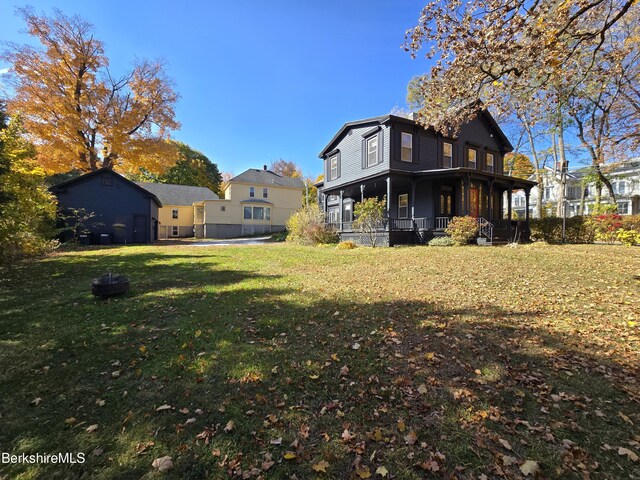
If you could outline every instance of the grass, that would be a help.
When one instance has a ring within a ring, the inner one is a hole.
[[[253,247],[109,247],[63,251],[42,260],[25,262],[0,272],[0,451],[16,454],[84,452],[87,460],[81,464],[0,464],[0,478],[259,478],[383,478],[375,471],[382,466],[395,478],[521,478],[528,459],[535,462],[543,478],[640,478],[640,464],[622,449],[640,455],[638,381],[640,302],[640,249],[609,246],[411,248],[343,250],[272,244]],[[89,281],[107,270],[131,276],[132,292],[109,300],[94,299],[89,292]],[[168,454],[175,466],[165,474],[153,470],[152,461]]]

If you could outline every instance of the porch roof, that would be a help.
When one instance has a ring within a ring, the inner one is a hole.
[[[466,175],[470,175],[472,178],[488,180],[492,179],[502,186],[507,187],[511,185],[513,189],[530,188],[538,184],[536,182],[515,177],[476,170],[463,167],[455,167],[457,168],[435,169],[410,172],[402,170],[391,169],[381,173],[361,178],[351,182],[338,185],[330,189],[326,189],[320,188],[324,193],[335,192],[362,184],[383,180],[390,175],[407,179],[416,180],[427,178],[437,179],[456,178],[461,178]]]

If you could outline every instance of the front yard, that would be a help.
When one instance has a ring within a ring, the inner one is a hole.
[[[87,461],[81,464],[0,464],[0,478],[287,478],[522,478],[640,478],[640,388],[638,381],[640,354],[640,249],[615,246],[550,246],[364,249],[342,250],[275,244],[255,247],[205,247],[173,246],[101,248],[61,252],[39,261],[25,262],[10,270],[0,270],[0,451],[15,454],[83,452]],[[131,276],[133,288],[126,296],[103,301],[89,294],[89,280],[109,270]],[[162,474],[151,466],[154,459],[170,455],[173,468]]]

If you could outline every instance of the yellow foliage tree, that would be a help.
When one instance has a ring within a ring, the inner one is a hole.
[[[175,118],[174,106],[178,98],[172,83],[165,74],[162,61],[138,61],[130,72],[120,77],[114,77],[109,69],[109,59],[105,56],[103,43],[92,35],[93,26],[78,16],[68,17],[58,11],[51,17],[37,15],[30,9],[19,10],[27,26],[27,31],[40,42],[41,48],[11,44],[2,57],[13,64],[10,80],[16,94],[8,103],[9,113],[19,113],[30,138],[37,147],[39,163],[49,174],[73,170],[92,171],[103,167],[114,168],[126,172],[136,172],[141,168],[158,173],[164,171],[175,156],[175,146],[168,141],[170,131],[180,127]]]

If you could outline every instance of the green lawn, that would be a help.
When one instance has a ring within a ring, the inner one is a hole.
[[[0,478],[291,478],[382,478],[386,468],[388,478],[518,478],[536,467],[541,478],[640,478],[640,414],[638,374],[640,342],[640,249],[615,246],[546,246],[437,248],[429,247],[342,250],[276,244],[256,247],[125,247],[62,251],[42,260],[24,262],[0,274],[0,451],[15,454],[82,452],[88,457],[83,465],[0,465]],[[107,270],[131,276],[132,292],[119,298],[101,301],[90,296],[89,281]],[[164,474],[152,469],[153,459],[170,455],[175,467]]]

